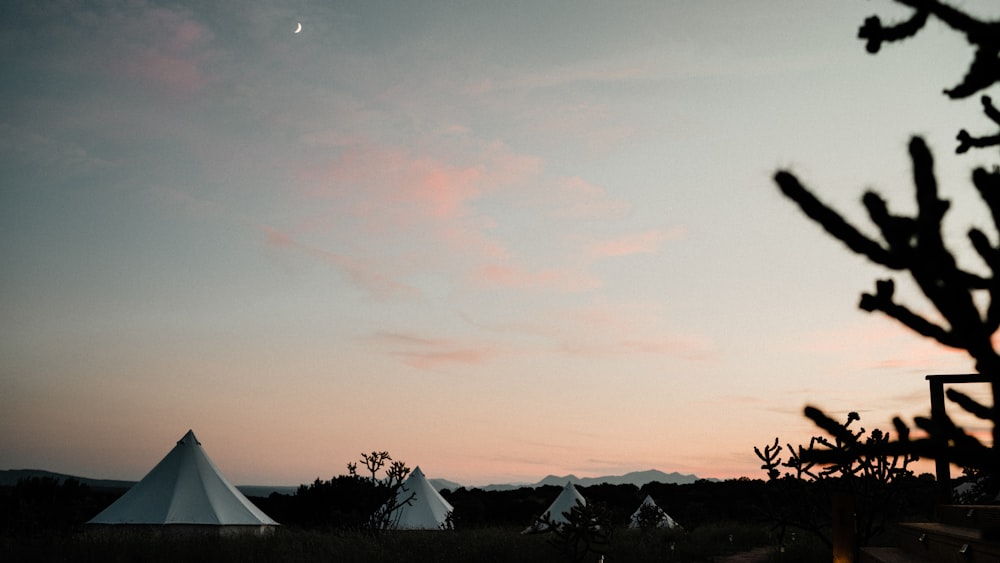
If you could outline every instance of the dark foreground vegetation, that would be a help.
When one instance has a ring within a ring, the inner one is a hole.
[[[808,491],[760,480],[700,481],[692,484],[600,485],[579,489],[598,512],[603,525],[587,539],[589,548],[557,534],[521,534],[559,493],[559,487],[524,488],[510,491],[488,491],[462,488],[442,493],[454,507],[454,531],[374,531],[365,525],[367,515],[350,507],[351,494],[364,495],[356,482],[337,478],[301,487],[296,494],[251,499],[263,510],[283,524],[273,534],[261,537],[157,537],[146,534],[103,536],[87,533],[84,524],[124,491],[94,489],[75,481],[38,478],[23,480],[14,487],[0,488],[0,561],[130,561],[259,561],[416,562],[429,561],[522,562],[597,561],[649,561],[708,562],[727,554],[765,547],[771,562],[830,561],[830,550],[813,533],[774,521],[776,507],[808,507],[818,513],[828,511],[829,501],[821,490]],[[648,493],[682,526],[683,530],[627,529],[628,519]],[[893,520],[923,518],[933,497],[933,480],[917,479],[900,492],[912,500],[901,505],[912,508],[915,514],[893,514]]]
[[[81,534],[46,536],[27,541],[5,538],[2,552],[5,561],[63,561],[105,563],[146,561],[151,562],[199,562],[238,561],[243,563],[266,562],[305,562],[328,561],[341,563],[448,562],[555,562],[567,560],[545,535],[521,535],[518,528],[491,527],[452,531],[407,531],[375,536],[357,531],[322,531],[284,527],[272,535],[264,537],[161,538],[134,536],[96,538]],[[710,556],[740,551],[768,543],[765,527],[727,522],[700,527],[689,534],[677,534],[664,531],[648,533],[632,530],[617,530],[603,554],[607,562],[711,561]],[[584,561],[597,561],[599,556],[591,553]]]

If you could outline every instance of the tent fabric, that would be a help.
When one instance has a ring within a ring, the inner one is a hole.
[[[109,525],[201,525],[224,526],[273,526],[278,524],[254,505],[225,478],[210,459],[190,429],[168,454],[141,480],[116,501],[87,523]]]
[[[413,495],[411,502],[397,507],[390,516],[390,527],[394,529],[446,529],[450,525],[449,516],[454,509],[431,484],[417,465],[396,495],[396,503],[402,502]]]
[[[550,521],[557,524],[563,524],[568,522],[566,516],[575,505],[587,506],[587,501],[571,482],[568,481],[560,493],[548,508],[539,518],[537,521],[521,533],[544,531],[548,529],[546,522]]]
[[[646,506],[651,507],[655,510],[659,517],[656,528],[674,529],[679,527],[677,523],[664,511],[657,505],[650,495],[647,495],[643,501],[630,518],[629,528],[638,528],[640,515]],[[645,510],[651,510],[648,508]]]

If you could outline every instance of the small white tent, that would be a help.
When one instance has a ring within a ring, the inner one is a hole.
[[[209,458],[190,429],[168,454],[141,480],[117,500],[86,524],[98,526],[169,526],[176,529],[201,528],[224,534],[250,531],[265,532],[278,524],[254,505],[227,480]]]
[[[655,527],[659,528],[674,529],[679,527],[677,523],[664,511],[657,505],[650,495],[647,495],[642,503],[632,515],[630,519],[629,528],[638,528],[642,522],[641,515],[645,512],[656,519]]]
[[[560,493],[544,513],[530,526],[521,533],[539,532],[548,530],[547,522],[552,522],[558,524],[562,524],[567,522],[566,516],[575,505],[586,506],[587,504],[586,500],[570,481],[567,483]]]
[[[394,529],[425,529],[436,530],[449,528],[451,524],[449,517],[454,509],[431,484],[418,466],[414,469],[401,488],[397,493],[396,502],[401,503],[412,496],[410,503],[399,506],[390,514],[390,527]]]

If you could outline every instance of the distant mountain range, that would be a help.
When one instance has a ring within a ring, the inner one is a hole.
[[[694,474],[683,474],[675,472],[667,473],[653,469],[644,471],[631,472],[618,476],[587,477],[581,478],[571,474],[564,476],[549,475],[534,484],[497,484],[480,487],[474,487],[484,490],[511,490],[523,487],[535,488],[548,485],[563,486],[570,481],[575,485],[585,487],[601,484],[619,485],[630,484],[639,487],[648,483],[655,482],[667,484],[692,484],[700,479]],[[434,483],[434,479],[429,480]]]
[[[74,479],[94,489],[129,489],[137,482],[133,481],[96,479],[69,475],[42,470],[30,469],[21,469],[19,470],[0,470],[0,486],[14,486],[20,479],[33,478],[53,478],[60,482],[70,479]],[[240,485],[236,487],[246,496],[266,497],[275,492],[282,494],[294,494],[298,488],[297,486],[266,486]]]
[[[589,477],[581,478],[571,474],[564,476],[549,475],[534,484],[523,483],[517,484],[494,484],[476,487],[466,487],[490,491],[514,490],[525,487],[534,488],[550,485],[562,487],[568,482],[585,487],[600,484],[609,484],[613,485],[630,484],[640,487],[651,482],[670,484],[689,484],[700,480],[693,474],[667,473],[652,469],[644,471],[632,472],[618,476]],[[20,478],[43,477],[53,478],[61,482],[71,478],[96,489],[118,489],[129,488],[136,483],[132,481],[96,479],[68,475],[43,470],[27,469],[18,470],[0,470],[0,486],[14,486]],[[268,486],[240,485],[236,487],[247,496],[265,497],[275,492],[282,494],[294,494],[298,486]],[[463,487],[461,484],[444,479],[428,479],[436,490],[448,489],[453,490]]]
[[[75,479],[88,486],[98,489],[113,489],[128,488],[136,483],[132,481],[95,479],[74,476],[42,470],[32,469],[19,469],[17,470],[0,470],[0,486],[14,486],[20,479],[35,478],[51,478],[55,479],[61,483],[68,479]]]

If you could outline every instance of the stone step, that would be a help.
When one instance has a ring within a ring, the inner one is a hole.
[[[934,563],[933,561],[905,551],[901,548],[897,547],[867,547],[861,549],[859,563]]]
[[[898,542],[900,548],[904,551],[928,561],[960,561],[964,563],[997,563],[1000,559],[1000,542],[984,537],[983,532],[977,529],[938,523],[903,523],[898,526],[899,533]]]
[[[936,509],[936,520],[943,524],[973,528],[980,530],[987,539],[1000,539],[1000,506],[992,505],[939,505]]]

